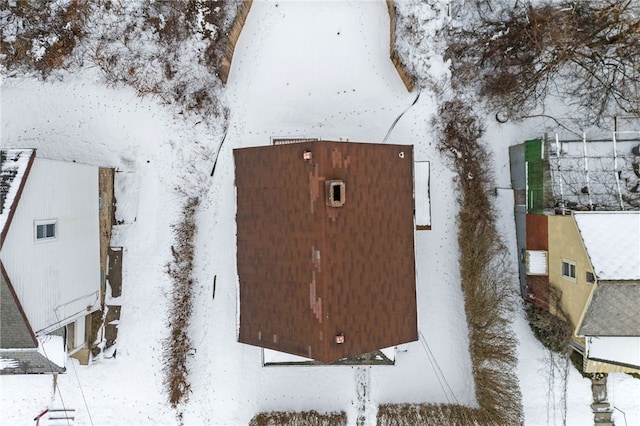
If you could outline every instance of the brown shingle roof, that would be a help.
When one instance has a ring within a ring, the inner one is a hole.
[[[417,340],[417,322],[414,249],[413,146],[318,141],[283,145],[238,149],[234,150],[237,194],[237,264],[240,283],[240,313],[239,342],[303,356],[327,362],[411,341]],[[345,183],[344,206],[328,207],[325,201],[325,182],[329,180],[341,180]],[[344,332],[345,342],[337,345],[335,336]],[[312,152],[312,160],[304,161],[304,151]]]

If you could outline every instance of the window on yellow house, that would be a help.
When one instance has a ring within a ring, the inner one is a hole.
[[[562,261],[562,273],[563,277],[575,280],[576,276],[576,266],[574,263],[566,261]]]

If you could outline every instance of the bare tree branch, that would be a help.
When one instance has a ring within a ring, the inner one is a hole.
[[[597,124],[610,115],[622,112],[629,114],[640,114],[640,19],[640,3],[629,0],[599,0],[588,2],[545,2],[534,5],[519,3],[514,7],[500,0],[488,0],[478,5],[475,22],[471,28],[452,28],[445,58],[451,60],[454,86],[476,85],[480,94],[493,106],[507,112],[512,117],[526,116],[543,105],[549,95],[559,96],[576,108],[575,114],[583,116],[585,121]]]

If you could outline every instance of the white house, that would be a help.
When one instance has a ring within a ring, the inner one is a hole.
[[[0,373],[48,372],[65,359],[64,352],[72,353],[86,348],[90,314],[100,309],[101,267],[100,263],[99,190],[99,166],[38,158],[34,149],[2,149],[0,153],[0,297],[3,306],[0,312]],[[56,364],[52,365],[39,358],[38,354]]]

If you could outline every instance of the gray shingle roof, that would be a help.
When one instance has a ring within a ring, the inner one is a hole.
[[[49,360],[35,349],[30,350],[0,351],[0,375],[15,374],[31,374],[64,373],[66,369],[57,365]]]
[[[600,283],[595,291],[577,335],[586,336],[640,336],[640,316],[637,309],[640,305],[640,283]]]
[[[1,262],[0,263],[0,349],[5,349],[9,348],[14,349],[35,348],[36,346],[34,339],[26,319],[23,315],[13,294]]]

